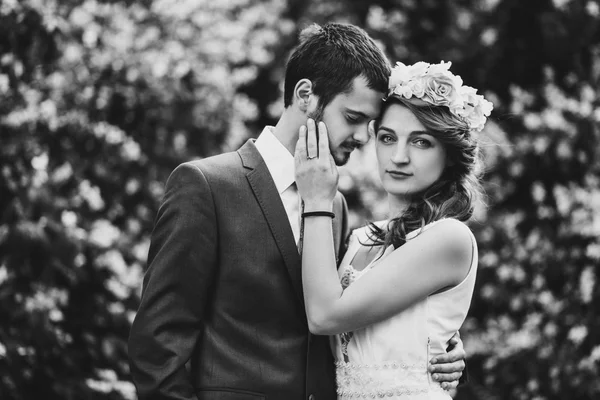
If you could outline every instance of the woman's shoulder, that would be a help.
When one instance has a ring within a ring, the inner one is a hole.
[[[452,218],[445,218],[430,223],[419,229],[407,235],[407,240],[415,240],[422,236],[422,239],[435,244],[436,249],[449,257],[457,258],[461,260],[472,259],[473,250],[476,245],[476,241],[470,228],[462,221]]]
[[[407,240],[413,239],[425,231],[431,231],[440,234],[447,234],[456,233],[461,236],[469,238],[469,241],[472,237],[472,233],[471,230],[466,223],[454,218],[443,218],[429,223],[417,229],[412,231],[407,234]]]
[[[402,251],[417,253],[424,264],[435,266],[438,276],[444,276],[448,279],[447,286],[453,287],[459,284],[466,278],[477,257],[477,249],[474,237],[470,229],[464,222],[451,218],[445,218],[428,224],[408,235],[406,246],[401,246],[397,249],[399,257],[405,257]]]

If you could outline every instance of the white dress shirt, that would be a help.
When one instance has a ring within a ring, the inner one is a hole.
[[[255,143],[257,149],[264,160],[269,171],[273,179],[284,206],[296,243],[298,243],[300,234],[300,226],[299,217],[300,201],[295,183],[295,170],[294,157],[273,133],[274,126],[266,126],[261,133]]]

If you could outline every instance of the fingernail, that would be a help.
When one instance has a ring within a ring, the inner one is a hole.
[[[442,388],[446,389],[448,386],[448,384],[447,383],[443,383],[441,384]]]
[[[432,358],[430,362],[433,364],[437,363],[438,362],[437,358]]]
[[[439,375],[438,374],[434,374],[433,377],[433,379],[438,380],[439,379]]]

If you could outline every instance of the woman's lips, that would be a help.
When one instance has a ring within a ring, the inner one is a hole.
[[[393,177],[401,179],[407,178],[413,175],[411,174],[400,171],[395,171],[387,170],[389,171],[385,171]]]

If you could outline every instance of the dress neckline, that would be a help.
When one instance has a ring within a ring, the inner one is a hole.
[[[374,258],[363,268],[359,270],[353,267],[352,262],[357,254],[359,249],[363,246],[362,242],[369,239],[367,233],[368,225],[367,225],[355,230],[353,234],[353,247],[351,251],[352,257],[344,268],[344,270],[350,270],[355,279],[374,267],[373,266],[379,261],[385,258],[389,253],[391,248],[392,252],[394,249],[393,245],[390,245],[386,248],[381,247]],[[420,228],[413,230],[406,235],[407,240],[412,239],[425,229],[435,224],[449,218],[443,218],[429,223]],[[387,224],[388,220],[383,220],[373,223],[380,227],[381,227]]]

